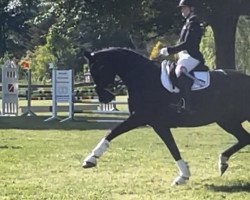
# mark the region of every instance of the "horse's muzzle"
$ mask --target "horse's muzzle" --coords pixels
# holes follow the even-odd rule
[[[116,96],[107,89],[105,89],[97,87],[95,89],[97,94],[99,98],[99,100],[101,103],[105,103],[106,104],[112,101],[115,97]]]

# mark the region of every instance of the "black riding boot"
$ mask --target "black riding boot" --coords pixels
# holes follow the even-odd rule
[[[188,77],[186,75],[182,74],[178,79],[178,86],[180,90],[181,99],[180,100],[177,105],[177,111],[180,112],[185,111],[190,113],[194,111],[191,110],[191,87],[193,83],[193,80],[192,80]]]

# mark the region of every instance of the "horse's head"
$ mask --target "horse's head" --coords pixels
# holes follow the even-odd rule
[[[114,99],[116,97],[110,91],[110,86],[114,85],[114,81],[116,74],[113,67],[113,63],[110,57],[106,55],[105,51],[102,51],[93,53],[85,52],[84,55],[87,58],[91,75],[94,81],[95,85],[95,89],[101,103],[108,103]]]

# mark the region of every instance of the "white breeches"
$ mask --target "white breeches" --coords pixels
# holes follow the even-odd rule
[[[193,70],[200,62],[200,61],[190,56],[186,51],[181,51],[183,52],[178,53],[179,59],[177,62],[177,66],[176,67],[175,72],[178,78],[180,76],[183,70],[187,70],[189,72]]]

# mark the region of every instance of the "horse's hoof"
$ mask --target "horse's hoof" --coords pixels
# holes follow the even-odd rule
[[[96,166],[97,164],[97,158],[91,154],[87,156],[84,160],[82,166],[84,168],[91,168]]]
[[[172,182],[171,186],[183,185],[186,184],[189,179],[189,177],[179,176]]]
[[[219,171],[220,169],[220,175],[222,176],[228,168],[228,164],[226,163],[221,163],[220,167]]]
[[[219,163],[218,163],[220,175],[222,176],[228,168],[227,160],[228,162],[228,157],[226,157],[221,154],[219,157]]]
[[[91,168],[96,166],[96,164],[89,162],[84,162],[82,165],[83,168]]]

